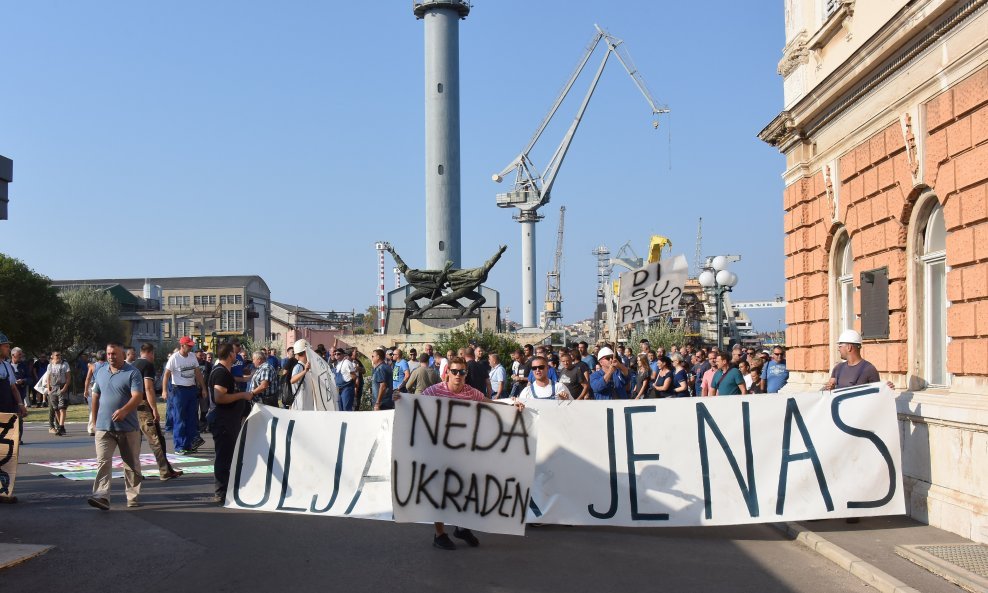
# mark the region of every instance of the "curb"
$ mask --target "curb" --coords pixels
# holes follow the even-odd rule
[[[42,545],[14,544],[0,543],[0,570],[8,568],[16,565],[47,552],[54,546]]]
[[[875,588],[883,593],[921,593],[921,592],[822,537],[816,533],[805,528],[796,523],[786,522],[771,525],[794,540],[846,570],[866,584]]]

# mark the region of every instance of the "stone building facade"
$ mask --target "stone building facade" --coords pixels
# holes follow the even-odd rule
[[[988,0],[898,0],[878,3],[859,0],[785,0],[787,41],[778,70],[784,81],[784,110],[758,135],[786,155],[784,206],[787,344],[792,389],[820,389],[838,359],[836,340],[842,329],[853,328],[864,334],[863,356],[897,385],[908,512],[913,517],[980,542],[988,542],[988,334]]]

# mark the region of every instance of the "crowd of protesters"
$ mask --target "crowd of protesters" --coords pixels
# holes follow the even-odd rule
[[[27,417],[29,408],[47,408],[50,434],[66,435],[66,413],[71,403],[85,401],[89,410],[86,431],[95,438],[99,468],[89,505],[109,510],[109,488],[113,454],[118,448],[124,463],[127,507],[138,506],[142,475],[138,458],[142,433],[148,441],[158,465],[158,478],[166,482],[183,474],[169,463],[165,433],[170,433],[176,454],[193,454],[206,443],[201,433],[210,431],[214,444],[215,503],[224,504],[235,441],[243,420],[254,403],[288,408],[311,365],[309,344],[301,339],[280,358],[274,349],[258,348],[248,354],[236,340],[218,345],[215,354],[199,347],[191,337],[182,337],[160,370],[155,366],[155,345],[145,343],[139,350],[111,342],[105,349],[67,362],[59,350],[30,359],[0,333],[0,397],[0,409]],[[738,346],[730,350],[696,348],[690,345],[654,348],[644,339],[637,346],[602,343],[591,349],[585,341],[568,348],[528,344],[511,353],[509,361],[477,344],[441,353],[427,343],[422,350],[378,347],[366,358],[356,349],[318,346],[310,351],[325,360],[333,371],[343,411],[393,409],[397,393],[408,393],[456,397],[465,392],[486,400],[510,400],[519,406],[531,399],[595,400],[691,397],[775,393],[789,380],[782,347],[759,351]],[[158,410],[158,395],[167,402],[163,419]]]

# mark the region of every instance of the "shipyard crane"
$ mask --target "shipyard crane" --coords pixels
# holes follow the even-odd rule
[[[543,316],[543,330],[560,329],[562,316],[562,304],[563,300],[561,292],[560,274],[563,249],[565,206],[561,206],[553,269],[547,273],[547,285]]]
[[[514,170],[515,176],[513,188],[508,192],[496,194],[496,205],[502,208],[518,208],[519,212],[513,218],[521,224],[522,251],[522,328],[534,328],[536,321],[535,292],[536,265],[535,256],[535,223],[543,218],[537,210],[549,202],[552,188],[574,136],[610,56],[614,54],[632,79],[649,104],[653,118],[669,111],[664,107],[657,105],[626,51],[621,46],[623,41],[612,36],[595,24],[596,33],[587,48],[579,63],[527,145],[520,154],[499,173],[493,175],[492,179],[500,184]],[[575,116],[563,138],[544,169],[540,174],[530,154],[588,62],[601,41],[605,42],[607,49]],[[658,128],[658,119],[653,119],[653,127]]]

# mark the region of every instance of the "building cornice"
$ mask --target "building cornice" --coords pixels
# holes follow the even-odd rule
[[[943,0],[931,9],[931,3],[915,4],[905,7],[845,62],[795,104],[778,116],[759,134],[759,138],[784,152],[793,145],[794,134],[762,137],[766,131],[772,129],[782,115],[791,120],[790,126],[801,137],[811,137],[820,129],[844,113],[878,86],[891,78],[951,31],[988,6],[988,0],[968,0],[958,4]]]
[[[809,57],[809,50],[807,46],[807,35],[805,29],[796,34],[783,50],[783,56],[778,65],[777,71],[781,76],[786,77],[794,70],[801,65],[808,63]]]

